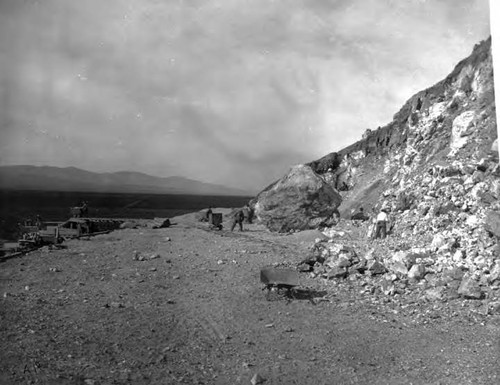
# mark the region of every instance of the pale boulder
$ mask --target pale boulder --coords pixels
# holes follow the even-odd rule
[[[255,213],[259,220],[271,231],[284,232],[295,230],[305,230],[333,224],[335,220],[334,216],[342,200],[340,194],[329,185],[325,180],[306,165],[299,165],[292,168],[289,173],[277,182],[258,194],[254,203]]]

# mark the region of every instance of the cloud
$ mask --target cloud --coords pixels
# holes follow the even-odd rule
[[[165,1],[99,1],[71,2],[60,0],[47,0],[43,2],[5,0],[0,3],[0,35],[12,37],[0,40],[0,126],[0,164],[30,163],[80,167],[95,171],[135,170],[162,176],[177,175],[256,190],[276,178],[293,164],[310,161],[348,145],[359,138],[364,130],[387,123],[408,97],[445,77],[457,62],[468,54],[476,42],[487,37],[489,29],[487,0],[439,1],[411,0],[404,2],[391,0],[321,1],[292,0],[285,2],[263,0]]]

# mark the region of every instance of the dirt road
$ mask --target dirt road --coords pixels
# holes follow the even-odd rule
[[[361,282],[322,280],[301,274],[301,287],[311,289],[310,298],[268,301],[259,281],[260,268],[267,265],[293,266],[303,258],[310,243],[306,236],[272,235],[257,225],[248,225],[245,232],[208,231],[205,225],[194,221],[192,216],[185,216],[169,229],[126,229],[84,240],[69,241],[65,250],[41,250],[0,263],[1,308],[0,313],[0,384],[252,384],[251,380],[267,384],[500,384],[500,320],[494,316],[481,315],[480,302],[458,300],[439,304],[394,298],[364,291]]]

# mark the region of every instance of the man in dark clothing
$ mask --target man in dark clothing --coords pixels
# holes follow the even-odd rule
[[[248,204],[246,204],[243,208],[242,210],[244,215],[244,219],[245,223],[252,223],[252,215],[251,210]]]
[[[243,231],[243,225],[242,225],[244,218],[244,214],[242,209],[238,209],[235,213],[233,219],[232,225],[231,227],[231,231],[233,231],[237,223],[239,225],[240,231]]]
[[[88,214],[88,205],[86,201],[85,200],[82,204],[81,209],[81,216],[87,216]]]
[[[210,205],[206,213],[206,222],[207,220],[210,224],[211,222],[211,218],[213,211],[212,212],[212,208]]]
[[[43,227],[43,221],[40,215],[36,215],[36,225],[40,231]]]

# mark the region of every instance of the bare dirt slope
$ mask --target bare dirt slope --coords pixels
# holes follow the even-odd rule
[[[303,258],[317,233],[313,231],[289,235],[273,235],[258,225],[246,225],[246,232],[212,231],[189,215],[172,221],[177,223],[169,229],[126,229],[84,240],[69,241],[65,250],[41,250],[0,263],[0,345],[0,383],[5,384],[250,384],[252,378],[265,384],[499,384],[500,323],[498,317],[482,314],[480,301],[457,300],[439,304],[391,297],[363,291],[363,284],[355,281],[327,281],[301,274],[301,287],[312,289],[309,298],[267,301],[259,280],[260,268],[267,265],[293,266]],[[347,238],[363,247],[364,242],[354,228],[346,229]]]

